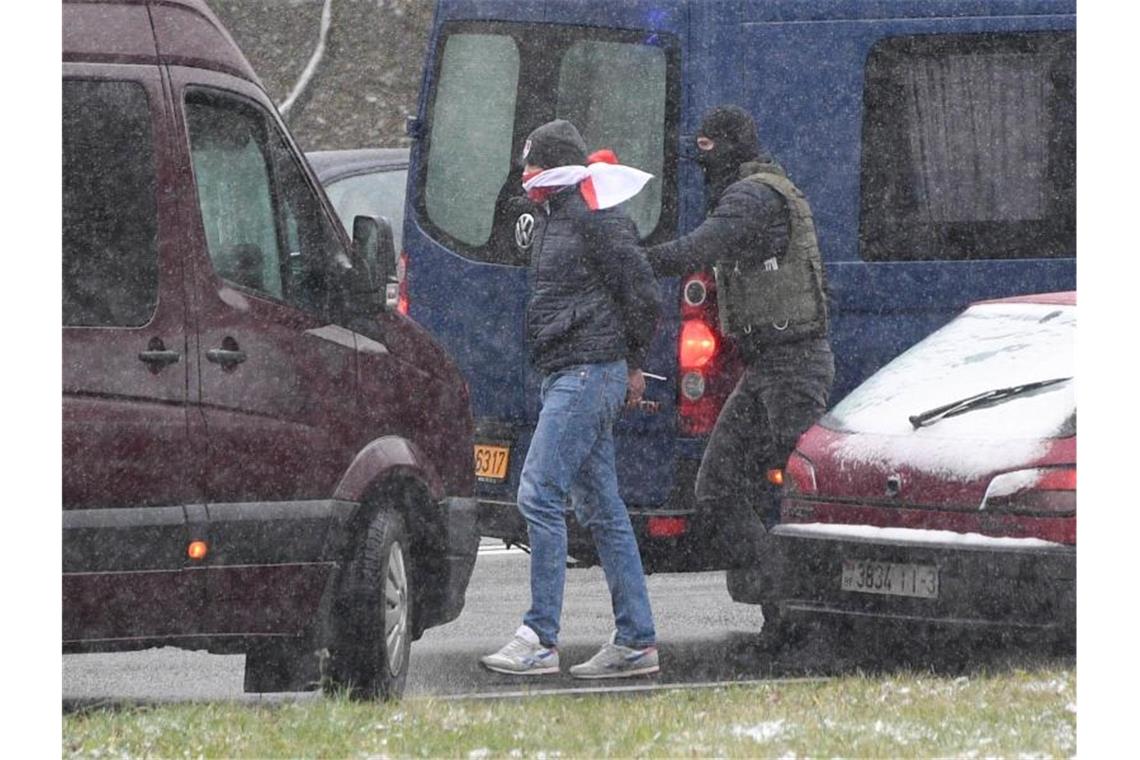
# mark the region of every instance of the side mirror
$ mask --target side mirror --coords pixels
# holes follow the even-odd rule
[[[354,218],[353,229],[353,244],[356,254],[365,260],[372,275],[374,286],[383,291],[395,276],[395,250],[393,234],[390,222],[384,217],[359,215]]]
[[[387,308],[386,295],[389,282],[395,276],[395,253],[391,226],[386,218],[363,215],[354,217],[353,226],[353,252],[354,264],[361,261],[370,276],[370,301],[378,301],[377,311]]]

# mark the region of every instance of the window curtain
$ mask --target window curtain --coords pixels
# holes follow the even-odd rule
[[[923,58],[900,70],[905,101],[901,110],[907,120],[919,215],[932,223],[1039,220],[1046,216],[1048,206],[1047,189],[1050,82],[1038,56],[1009,53],[1001,54]]]

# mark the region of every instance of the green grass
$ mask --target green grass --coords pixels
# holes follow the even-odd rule
[[[826,681],[610,695],[550,696],[523,699],[448,701],[414,697],[395,704],[361,704],[338,698],[260,706],[219,703],[99,710],[64,716],[63,757],[251,758],[340,757],[529,757],[552,758],[603,757],[1070,757],[1076,754],[1075,673],[1069,669],[1044,668],[958,678],[916,674],[872,678],[855,676]]]

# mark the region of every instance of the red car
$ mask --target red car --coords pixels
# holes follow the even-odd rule
[[[806,613],[973,625],[995,625],[1056,630],[1070,641],[1075,631],[1076,509],[1075,292],[979,302],[886,365],[845,398],[803,435],[787,464],[780,525],[774,527],[762,567],[728,573],[729,591],[735,600],[762,603],[777,632]]]

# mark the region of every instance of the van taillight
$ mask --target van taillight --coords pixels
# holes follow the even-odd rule
[[[738,356],[733,345],[724,340],[717,327],[717,317],[715,283],[710,273],[698,272],[683,279],[681,287],[681,326],[678,341],[679,389],[678,409],[680,434],[686,436],[708,435],[711,431],[720,411],[740,372]]]
[[[679,349],[679,357],[680,367],[682,371],[702,368],[712,360],[716,353],[718,342],[717,337],[711,327],[702,320],[698,319],[689,319],[684,321],[682,325]]]
[[[1035,515],[1055,517],[1076,515],[1076,467],[1050,467],[1020,470],[997,475],[991,481],[982,502],[981,510],[1011,514]]]
[[[401,251],[397,265],[397,270],[398,294],[396,306],[398,312],[403,315],[408,315],[409,307],[408,282],[407,270],[408,258],[406,251]]]

